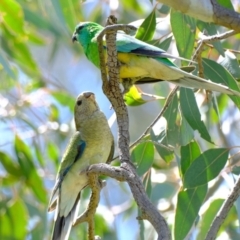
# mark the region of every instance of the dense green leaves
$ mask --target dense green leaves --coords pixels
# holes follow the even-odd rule
[[[21,6],[14,0],[3,0],[1,1],[0,10],[1,14],[2,12],[3,23],[9,31],[17,37],[17,35],[22,36],[21,34],[25,33],[24,32],[24,23],[23,12]]]

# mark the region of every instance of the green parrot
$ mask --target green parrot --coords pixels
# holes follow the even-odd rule
[[[84,188],[88,185],[88,178],[86,174],[87,167],[92,164],[111,161],[113,156],[114,148],[114,143],[113,136],[109,127],[108,122],[104,114],[100,110],[93,93],[89,92],[84,92],[78,96],[75,106],[74,114],[76,129],[77,130],[71,139],[62,158],[56,179],[56,182],[53,190],[51,196],[48,209],[49,212],[55,210],[55,215],[54,220],[55,222],[52,237],[53,240],[67,240],[69,236],[72,224],[75,222],[78,214],[81,191]]]
[[[226,86],[203,79],[179,68],[168,58],[177,58],[167,53],[163,50],[152,45],[146,43],[126,34],[120,30],[117,34],[116,44],[118,55],[118,59],[120,63],[120,80],[124,88],[124,92],[127,92],[133,84],[150,83],[161,81],[167,81],[177,85],[189,88],[193,88],[204,89],[234,95],[240,96],[240,92],[231,89]],[[87,57],[96,67],[100,67],[97,39],[98,34],[103,30],[102,26],[93,22],[81,22],[76,27],[72,37],[72,42],[77,41],[82,45],[84,52]]]

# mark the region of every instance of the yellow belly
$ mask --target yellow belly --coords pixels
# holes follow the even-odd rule
[[[146,76],[150,73],[142,67],[141,66],[141,58],[138,56],[132,54],[122,53],[118,53],[118,60],[119,60],[121,64],[120,71],[120,78],[135,78],[139,77]],[[137,63],[139,64],[136,64]]]
[[[121,64],[120,71],[120,78],[129,78],[148,77],[166,80],[175,80],[180,78],[183,76],[182,73],[174,71],[168,66],[159,62],[159,61],[153,58],[126,53],[118,53],[118,60],[119,60]]]

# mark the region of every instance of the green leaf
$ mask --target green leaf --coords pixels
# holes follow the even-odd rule
[[[136,146],[131,153],[131,158],[133,162],[133,163],[137,164],[137,170],[136,170],[139,176],[141,176],[147,171],[151,168],[154,158],[154,147],[153,143],[149,142],[145,142],[147,143],[141,143]]]
[[[186,171],[192,163],[201,153],[201,151],[197,142],[196,141],[192,141],[194,142],[191,142],[187,145],[186,146],[182,146],[180,150],[181,154],[181,171],[182,175],[184,175]]]
[[[144,176],[143,179],[143,184],[145,188],[145,190],[149,198],[151,198],[152,189],[151,174],[151,170],[150,168]]]
[[[240,79],[240,69],[238,61],[235,55],[231,52],[227,50],[225,53],[225,58],[219,63],[230,72],[234,78],[239,79]]]
[[[24,29],[23,27],[24,23],[24,19],[23,12],[21,6],[17,1],[13,0],[1,0],[0,8],[1,18],[2,18],[1,21],[11,33],[18,37],[23,35],[22,34],[24,33]]]
[[[182,116],[181,119],[180,131],[179,138],[179,145],[184,146],[188,144],[194,137],[194,132],[190,125],[189,125],[184,116]]]
[[[20,198],[16,198],[6,203],[6,208],[0,209],[0,223],[1,221],[0,228],[0,239],[26,239],[27,235],[28,215],[26,208],[23,202]]]
[[[136,33],[135,38],[140,39],[138,40],[146,41],[144,42],[151,40],[155,32],[156,26],[156,22],[155,7],[153,10],[147,18],[146,18],[138,29]]]
[[[215,117],[217,118],[213,117],[213,115],[209,116],[212,122],[215,123],[213,122],[217,123],[219,122],[220,116],[218,104],[215,94],[212,98],[212,99],[213,100],[208,104],[210,107],[211,103],[212,102],[212,105],[217,117]]]
[[[46,190],[44,187],[42,179],[40,177],[37,172],[33,162],[33,158],[30,150],[28,146],[17,136],[15,138],[15,152],[17,156],[19,164],[24,174],[26,183],[33,192],[37,199],[43,203],[47,203],[47,195]]]
[[[171,131],[171,129],[175,128],[177,115],[178,113],[178,99],[176,94],[175,94],[171,102],[168,107],[164,113],[164,115],[163,115],[167,122],[167,130],[170,131]]]
[[[171,36],[167,38],[163,41],[156,46],[166,51],[168,50],[172,41],[172,36]]]
[[[21,170],[18,164],[17,166],[17,162],[16,164],[13,159],[9,158],[11,157],[9,156],[3,152],[0,152],[0,161],[3,166],[7,172],[17,178],[20,178],[22,174]]]
[[[124,93],[124,102],[129,106],[137,106],[147,103],[147,101],[143,99],[142,98],[142,94],[138,91],[137,87],[133,85],[130,89],[125,95]]]
[[[157,47],[166,51],[167,51],[170,46],[172,40],[172,36],[171,36],[167,38],[163,41],[159,43],[159,40],[153,39],[155,40],[148,41],[148,43]]]
[[[166,120],[167,125],[165,130],[166,136],[166,141],[168,145],[174,146],[179,145],[179,126],[176,124],[178,111],[178,100],[177,95],[175,95],[172,100],[167,109],[164,113],[163,116]]]
[[[212,223],[212,222],[216,216],[224,201],[223,199],[217,199],[212,202],[211,203],[204,214],[203,215],[200,223],[199,232],[197,238],[199,240],[205,239],[206,236]]]
[[[201,154],[200,156],[195,159],[186,171],[184,176],[184,180],[183,180],[185,189],[186,188],[193,188],[207,183],[213,179],[218,175],[225,165],[227,161],[229,152],[229,149],[223,148],[219,148],[217,149],[210,149]]]
[[[237,83],[231,74],[222,66],[214,61],[213,61],[209,59],[203,58],[204,75],[206,79],[209,79],[214,82],[223,84],[228,87],[239,92],[239,88]],[[240,97],[229,95],[229,96],[232,100],[237,106],[239,109],[240,107]]]
[[[201,30],[199,31],[204,32],[205,35],[210,36],[218,34],[218,32],[216,28],[216,27],[217,26],[212,23],[202,22],[204,21],[198,20],[197,23],[197,27]],[[219,53],[220,54],[223,56],[225,56],[224,49],[220,41],[212,41],[211,43]]]
[[[204,185],[193,189],[189,189],[181,190],[178,194],[178,195],[175,218],[174,229],[174,239],[179,240],[184,240],[187,235],[191,229],[198,216],[198,213],[201,206],[205,198],[207,191],[207,185]]]
[[[180,56],[185,58],[190,59],[193,51],[195,38],[196,28],[196,23],[195,19],[178,11],[171,9],[170,19],[171,23],[172,30],[176,41],[178,51]]]
[[[183,115],[189,124],[194,130],[198,130],[202,138],[211,143],[212,143],[211,137],[210,136],[203,121],[201,120],[201,116],[197,105],[195,97],[192,90],[190,89],[184,88],[180,88],[180,103],[182,115]]]
[[[217,0],[216,2],[220,5],[231,10],[234,10],[231,0]]]
[[[105,217],[99,214],[95,214],[94,216],[95,228],[95,234],[99,236],[105,236],[106,233],[110,238],[111,240],[111,235],[114,235],[113,234],[113,230],[111,230],[108,226],[108,222],[107,224],[106,218],[103,218]],[[114,237],[112,236],[112,240]],[[79,237],[78,239],[80,239]]]
[[[151,133],[150,133],[152,141],[154,142],[155,147],[157,151],[164,161],[168,163],[172,161],[174,158],[174,154],[173,150],[168,149],[168,140],[166,136],[166,132],[164,129],[157,137],[151,129]]]

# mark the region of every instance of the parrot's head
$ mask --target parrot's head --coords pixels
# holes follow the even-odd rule
[[[91,39],[95,37],[97,33],[101,31],[103,28],[102,26],[96,23],[92,22],[80,22],[76,27],[74,32],[72,36],[72,42],[78,41],[79,42],[84,46],[86,44],[90,41],[91,41]]]
[[[99,112],[99,107],[95,99],[95,97],[94,93],[90,92],[83,92],[78,96],[75,104],[74,113],[75,121],[77,129],[80,127],[81,123],[92,117],[98,110]]]

